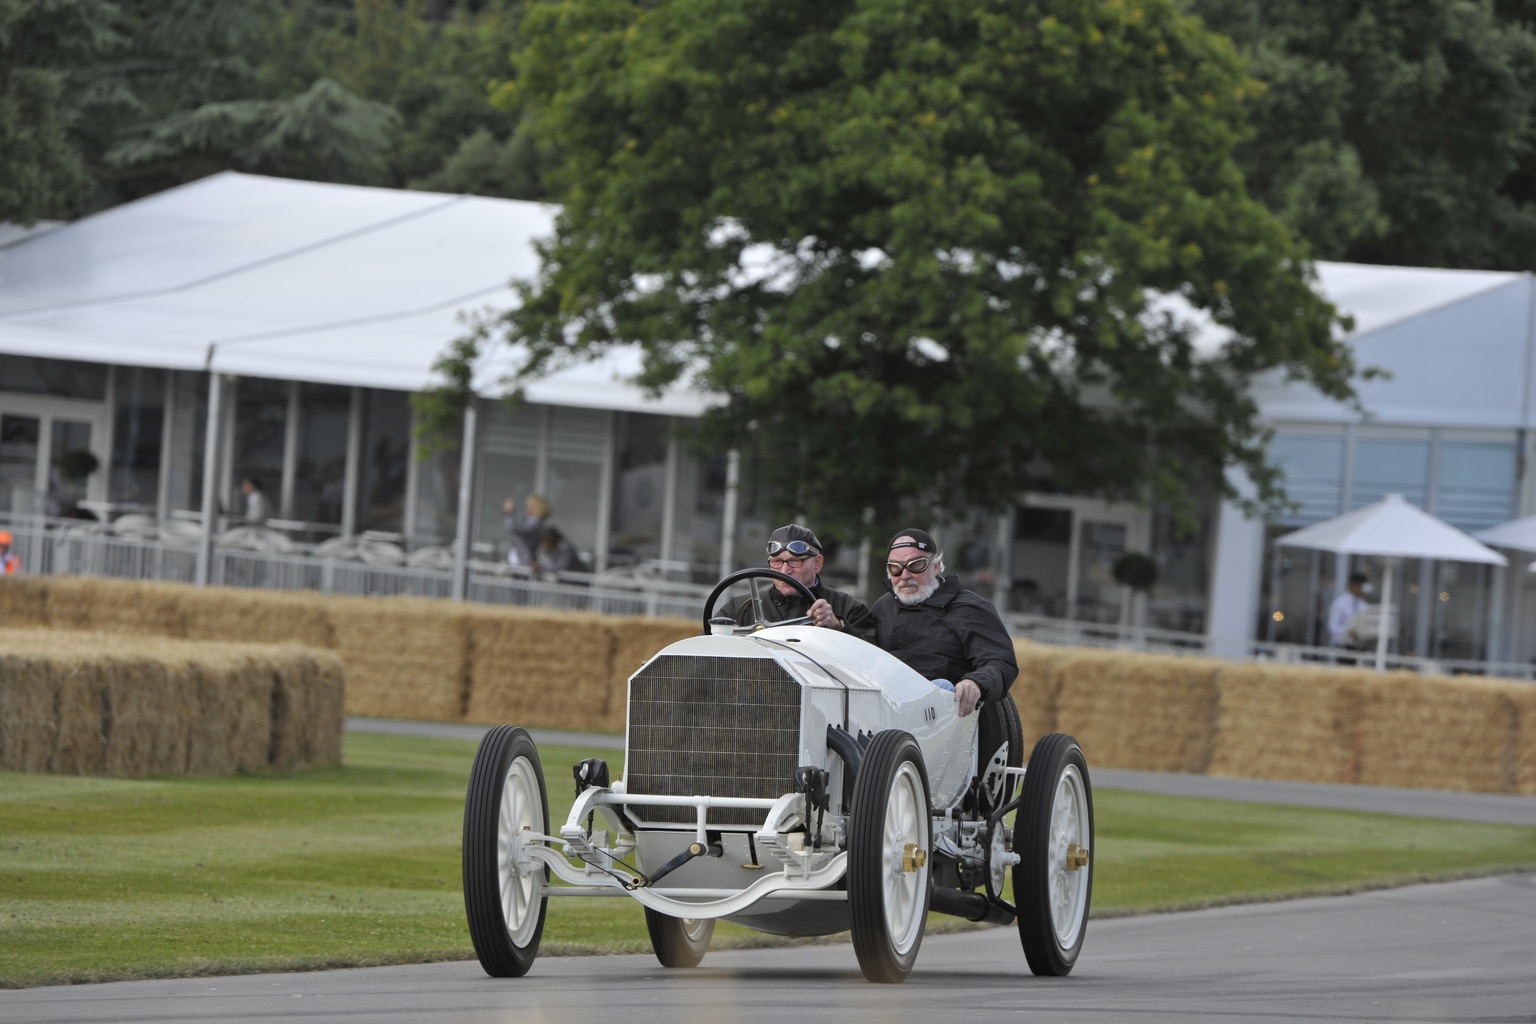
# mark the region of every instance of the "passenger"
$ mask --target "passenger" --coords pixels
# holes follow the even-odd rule
[[[797,579],[810,590],[815,600],[809,603],[791,584],[775,580],[764,598],[764,615],[770,622],[805,616],[815,625],[843,631],[872,643],[875,635],[874,621],[868,607],[856,597],[822,584],[820,576],[824,561],[822,544],[810,529],[798,524],[789,524],[773,531],[767,545],[768,567]],[[730,613],[738,624],[745,625],[756,621],[751,597],[741,599]]]
[[[1019,672],[1012,639],[993,605],[976,593],[961,588],[956,578],[944,576],[943,555],[928,532],[910,528],[899,531],[890,541],[886,566],[891,591],[878,597],[872,609],[877,628],[877,644],[929,679],[946,686],[952,680],[962,718],[972,713],[980,701],[1001,702]]]
[[[540,573],[556,574],[587,571],[586,566],[575,546],[569,541],[557,527],[550,525],[543,528],[535,558],[536,567]]]
[[[525,499],[523,516],[518,517],[516,500],[508,496],[503,505],[504,524],[511,538],[507,558],[508,564],[514,567],[535,567],[539,547],[547,521],[553,511],[549,500],[542,494],[531,494]]]

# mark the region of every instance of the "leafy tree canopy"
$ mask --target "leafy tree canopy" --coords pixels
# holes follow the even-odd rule
[[[1189,0],[1210,27],[1232,37],[1249,61],[1250,73],[1265,84],[1250,104],[1256,134],[1238,153],[1251,190],[1308,242],[1317,258],[1408,265],[1510,269],[1536,266],[1536,120],[1536,35],[1530,27],[1531,3],[1478,0]]]
[[[71,70],[100,58],[122,42],[115,31],[116,7],[101,0],[0,0],[0,219],[30,224],[40,218],[65,216],[85,206],[90,184],[86,163],[72,138],[81,113],[80,97],[69,88]]]
[[[531,110],[541,144],[562,155],[554,180],[564,209],[520,309],[482,328],[480,343],[509,338],[527,346],[520,381],[631,341],[645,348],[643,383],[656,388],[691,375],[726,400],[704,423],[709,442],[747,449],[772,490],[828,528],[885,530],[905,501],[932,511],[1001,506],[1046,477],[1062,490],[1181,503],[1194,482],[1221,478],[1225,466],[1245,466],[1268,503],[1279,499],[1246,379],[1278,367],[1343,400],[1352,397],[1352,357],[1335,339],[1336,313],[1312,291],[1303,254],[1282,223],[1248,195],[1234,158],[1250,84],[1230,43],[1206,31],[1171,0],[593,0],[529,4],[514,102]],[[1204,354],[1172,308],[1199,311],[1233,338],[1220,353]],[[475,350],[462,344],[444,359],[445,370]]]

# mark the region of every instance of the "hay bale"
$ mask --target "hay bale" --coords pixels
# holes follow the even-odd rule
[[[50,578],[47,605],[48,625],[56,629],[95,630],[137,636],[185,638],[186,627],[181,606],[185,585],[120,580],[91,577],[57,576]]]
[[[335,649],[346,668],[346,712],[357,715],[444,721],[461,721],[467,701],[469,681],[469,611],[464,603],[415,598],[332,598],[327,602]]]
[[[1519,720],[1516,711],[1516,692],[1523,685],[1507,681],[1466,677],[1433,677],[1404,672],[1369,674],[1360,682],[1363,699],[1355,732],[1359,763],[1358,782],[1369,785],[1495,793],[1515,792],[1517,783]]]
[[[186,639],[270,643],[293,643],[316,648],[333,648],[336,634],[329,613],[333,599],[307,591],[285,592],[223,587],[197,587],[177,584],[175,596],[180,607]]]
[[[1526,795],[1536,795],[1536,685],[1519,683],[1513,698],[1518,724],[1518,733],[1515,746],[1514,792]]]
[[[1057,702],[1062,682],[1062,666],[1073,653],[1070,649],[1050,646],[1016,638],[1013,642],[1020,673],[1009,690],[1019,711],[1025,744],[1025,756],[1039,737],[1057,730]]]
[[[0,631],[0,641],[7,653],[0,660],[0,769],[90,775],[224,774],[340,763],[342,664],[333,654],[292,646],[225,645],[45,629]],[[286,706],[297,714],[273,714]]]
[[[622,617],[609,619],[613,640],[613,650],[608,687],[609,696],[603,730],[622,733],[627,727],[628,679],[661,650],[672,643],[701,633],[701,622],[676,618]]]
[[[468,696],[464,712],[465,720],[480,722],[508,722],[525,725],[601,731],[608,729],[615,636],[605,616],[573,612],[547,612],[541,615],[504,611],[476,614],[471,618],[472,650]]]
[[[47,601],[50,578],[24,575],[0,575],[0,622],[9,627],[47,626]]]
[[[1358,753],[1355,735],[1362,697],[1361,682],[1369,676],[1365,671],[1308,666],[1234,663],[1221,666],[1217,679],[1220,705],[1213,754],[1207,771],[1212,775],[1312,782],[1351,783],[1359,781]]]
[[[1214,744],[1218,706],[1216,678],[1219,663],[1211,660],[1107,651],[1078,651],[1066,657],[1060,665],[1060,685],[1056,700],[1058,729],[1076,736],[1092,765],[1113,768],[1202,774],[1210,761]]]
[[[341,659],[332,652],[319,652],[301,646],[289,645],[275,649],[271,655],[273,675],[269,701],[270,738],[266,755],[268,765],[277,770],[287,770],[307,765],[340,764],[346,709],[345,675]]]

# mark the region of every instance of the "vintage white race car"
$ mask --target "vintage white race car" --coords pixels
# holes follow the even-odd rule
[[[549,898],[628,895],[643,906],[655,955],[665,967],[693,967],[701,961],[718,918],[779,935],[808,936],[850,931],[861,971],[872,981],[901,982],[913,967],[931,911],[999,924],[1016,920],[1027,963],[1036,975],[1070,973],[1083,944],[1092,891],[1093,805],[1087,764],[1077,741],[1061,733],[1043,736],[1023,767],[1020,719],[1011,698],[962,719],[954,697],[873,644],[799,620],[743,626],[710,613],[728,587],[792,577],[754,568],[724,578],[706,603],[704,633],[664,647],[629,679],[624,776],[611,780],[606,762],[591,757],[573,767],[578,793],[566,822],[552,832],[544,774],[535,743],[525,729],[503,724],[484,736],[474,761],[466,799],[462,855],[466,914],[476,954],[489,976],[512,977],[526,973],[537,956]]]

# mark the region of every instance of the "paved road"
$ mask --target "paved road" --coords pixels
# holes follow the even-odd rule
[[[710,953],[696,970],[664,971],[651,956],[541,958],[522,980],[491,980],[472,962],[314,973],[123,983],[0,992],[0,1019],[9,1024],[167,1024],[178,1021],[229,1024],[537,1024],[622,1017],[626,1024],[760,1024],[764,1021],[937,1020],[1089,1024],[1178,1024],[1237,1021],[1243,1024],[1316,1024],[1320,1022],[1488,1022],[1536,1024],[1536,876],[1509,876],[1332,898],[1092,922],[1076,972],[1064,980],[1029,976],[1013,928],[927,938],[912,976],[901,986],[864,983],[849,944]]]
[[[1123,789],[1164,794],[1251,802],[1365,811],[1431,818],[1536,826],[1536,797],[1224,778],[1178,774],[1099,769],[1089,766],[1094,787]],[[349,730],[478,740],[487,728],[473,725],[353,718],[346,723]],[[531,729],[537,743],[566,745],[594,749],[622,749],[622,737]]]

